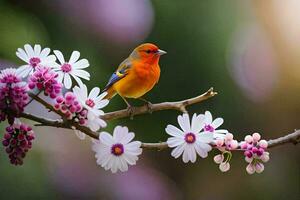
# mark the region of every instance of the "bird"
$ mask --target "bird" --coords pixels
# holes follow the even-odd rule
[[[148,108],[150,112],[152,106],[151,102],[143,98],[144,95],[152,89],[154,85],[158,83],[160,76],[160,70],[159,61],[161,56],[167,53],[167,52],[158,48],[155,44],[149,43],[144,43],[135,48],[128,57],[120,64],[115,72],[111,76],[108,82],[104,88],[103,92],[107,92],[105,98],[110,100],[112,98],[117,94],[122,98],[127,105],[127,108],[131,116],[133,113],[133,108],[126,99],[128,98],[139,99],[147,103]]]

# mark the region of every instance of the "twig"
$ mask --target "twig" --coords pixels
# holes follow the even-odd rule
[[[35,126],[48,126],[60,128],[76,129],[86,134],[95,139],[98,139],[98,133],[92,131],[88,128],[80,125],[74,121],[65,119],[64,115],[61,111],[53,109],[53,106],[48,103],[44,100],[38,96],[34,94],[29,94],[31,98],[35,100],[45,106],[49,110],[54,112],[63,118],[60,120],[52,120],[30,114],[26,113],[22,113],[21,117],[40,123]],[[213,88],[211,88],[203,94],[196,97],[180,101],[174,102],[165,102],[152,105],[152,111],[171,110],[171,109],[186,112],[186,108],[187,106],[201,102],[217,94],[217,93],[213,91]],[[296,131],[290,134],[274,139],[268,140],[268,148],[273,148],[273,147],[285,144],[290,143],[296,144],[300,142],[300,130],[296,130]],[[107,121],[120,118],[129,117],[130,115],[125,108],[124,110],[121,110],[105,114],[102,118]],[[168,148],[167,142],[161,142],[157,143],[142,143],[142,147],[146,149],[153,149],[160,150]],[[138,115],[143,114],[148,112],[148,106],[142,106],[140,107],[136,107],[134,111],[134,115]]]
[[[199,103],[212,97],[216,95],[218,93],[213,91],[213,88],[211,88],[206,92],[196,97],[180,101],[174,102],[166,102],[154,104],[150,107],[152,112],[164,110],[177,110],[182,112],[186,112],[186,107],[193,104]],[[107,121],[115,119],[123,118],[131,116],[127,109],[122,110],[106,113],[105,115],[101,116],[101,118]],[[144,114],[149,112],[149,109],[147,105],[143,105],[145,106],[136,107],[134,108],[133,115],[139,115]]]
[[[272,148],[277,146],[289,143],[295,144],[300,143],[300,130],[297,130],[294,132],[281,137],[274,139],[268,140],[268,148]],[[152,149],[156,149],[161,150],[167,148],[168,148],[168,146],[166,142],[161,142],[159,143],[143,143],[142,146],[143,148]],[[239,150],[238,148],[237,150]]]
[[[40,120],[39,117],[26,113],[24,113],[20,116],[41,123],[36,126],[50,126],[54,127],[76,129],[88,135],[93,138],[98,139],[98,133],[91,131],[88,127],[81,126],[77,123],[70,120],[64,118],[64,114],[60,111],[53,108],[54,107],[38,96],[34,94],[30,93],[29,96],[44,106],[51,111],[52,111],[61,116],[63,119],[62,121],[56,121],[44,119]],[[153,104],[151,111],[172,110],[170,109],[186,112],[186,108],[187,106],[201,102],[216,95],[217,93],[213,91],[213,88],[211,88],[203,94],[196,97],[180,101],[174,102],[168,102]],[[122,110],[116,111],[115,112],[107,113],[100,117],[107,121],[120,118],[129,117],[130,115],[126,109]],[[134,109],[133,115],[140,115],[149,112],[147,105],[144,106],[136,107]]]

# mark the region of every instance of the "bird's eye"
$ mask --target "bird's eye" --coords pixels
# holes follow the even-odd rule
[[[152,52],[151,50],[146,50],[146,54],[147,52],[148,54]]]

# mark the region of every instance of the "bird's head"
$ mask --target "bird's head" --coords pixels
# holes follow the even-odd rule
[[[155,63],[159,61],[160,56],[165,54],[168,53],[160,49],[155,45],[150,43],[146,43],[140,45],[134,49],[130,56],[134,58],[135,59],[139,59],[144,62],[151,63],[149,64]]]

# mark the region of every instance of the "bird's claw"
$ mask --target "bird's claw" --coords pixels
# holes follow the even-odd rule
[[[134,107],[132,106],[128,106],[127,109],[128,115],[129,115],[131,120],[133,120],[134,114]]]
[[[148,101],[146,104],[147,108],[149,113],[152,114],[153,110],[153,104],[152,103]]]

